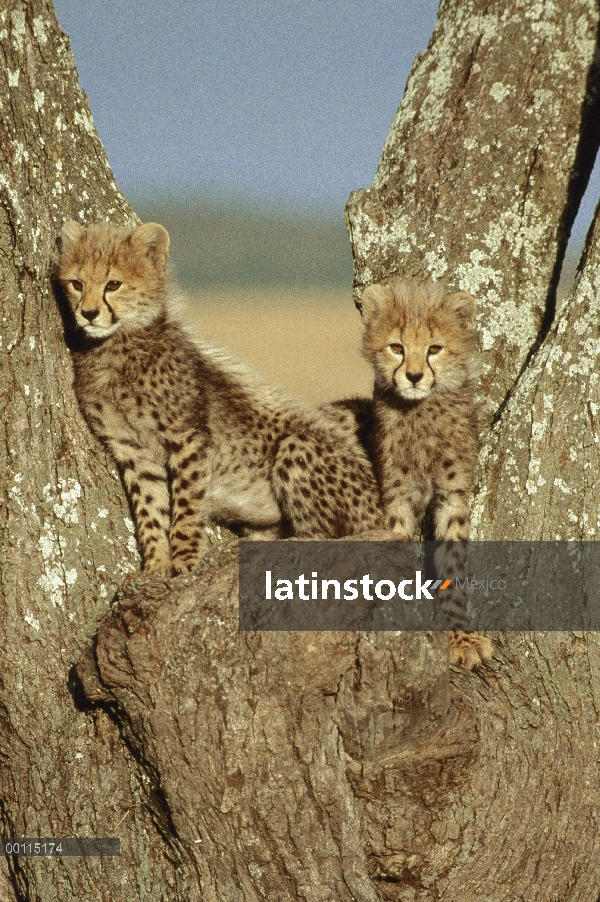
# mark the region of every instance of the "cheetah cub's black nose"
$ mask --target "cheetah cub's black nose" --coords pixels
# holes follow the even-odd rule
[[[87,311],[82,310],[81,312],[83,317],[85,317],[88,321],[92,322],[98,315],[99,314],[99,310],[95,310]]]
[[[423,377],[423,373],[406,373],[406,378],[415,386]]]

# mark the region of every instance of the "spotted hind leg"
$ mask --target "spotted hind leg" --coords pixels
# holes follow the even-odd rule
[[[309,538],[338,538],[381,527],[377,487],[365,454],[363,462],[357,449],[340,437],[313,435],[292,435],[283,439],[279,447],[273,470],[273,487],[285,519],[289,522],[293,536]]]

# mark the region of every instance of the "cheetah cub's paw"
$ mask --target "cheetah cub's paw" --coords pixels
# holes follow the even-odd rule
[[[494,648],[490,640],[476,632],[453,631],[450,635],[450,664],[460,666],[469,671],[491,657]]]

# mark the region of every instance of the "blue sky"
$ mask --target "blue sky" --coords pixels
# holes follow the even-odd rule
[[[173,0],[167,3],[150,0],[111,0],[79,2],[60,0],[54,3],[61,26],[70,36],[82,85],[89,97],[94,119],[118,180],[124,191],[162,188],[207,191],[294,204],[341,209],[351,190],[370,184],[388,128],[401,99],[415,53],[425,50],[437,16],[437,0],[394,0],[318,0],[225,0]]]
[[[414,56],[426,48],[437,15],[437,0],[318,0],[170,0],[101,0],[54,0],[59,22],[71,39],[82,86],[88,94],[94,119],[119,184],[126,194],[162,191],[211,194],[323,211],[341,211],[350,191],[370,184],[389,125],[400,102]],[[575,230],[581,236],[592,217],[594,202],[600,193],[600,179],[596,173]]]

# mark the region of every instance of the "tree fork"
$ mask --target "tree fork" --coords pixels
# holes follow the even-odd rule
[[[600,891],[597,865],[599,658],[597,634],[498,636],[494,662],[476,674],[448,673],[445,635],[241,634],[237,631],[235,550],[217,548],[195,575],[167,582],[135,580],[109,614],[109,602],[127,574],[139,566],[126,500],[113,465],[84,426],[71,389],[71,364],[50,283],[56,236],[63,220],[133,222],[135,217],[116,187],[78,84],[70,50],[47,0],[11,0],[0,14],[2,35],[1,112],[0,306],[5,328],[1,349],[2,465],[7,477],[1,496],[0,822],[4,835],[121,835],[122,859],[3,860],[0,890],[14,900],[129,899],[360,899],[429,900],[595,898]],[[568,229],[595,152],[597,3],[587,0],[539,5],[455,0],[443,3],[430,49],[416,63],[372,188],[353,196],[348,207],[359,285],[397,269],[415,275],[426,268],[478,296],[491,413],[511,389],[539,333]],[[569,395],[566,363],[553,394],[553,420],[587,412],[590,425],[582,450],[595,442],[594,350],[576,330],[595,328],[597,253],[591,252],[577,292],[527,368],[533,382],[520,379],[492,437],[481,479],[479,537],[505,536],[503,465],[511,443],[523,443],[512,472],[527,499],[514,521],[523,539],[546,513],[550,530],[561,478],[572,493],[583,480],[585,505],[575,513],[580,537],[597,515],[584,455],[566,463],[548,435],[537,474],[524,463],[539,417],[524,417],[536,380],[549,377],[548,362],[567,352],[589,362],[580,396]],[[69,691],[69,674],[97,633],[96,648],[80,675],[93,707],[81,709]],[[526,489],[535,474],[537,493]]]

